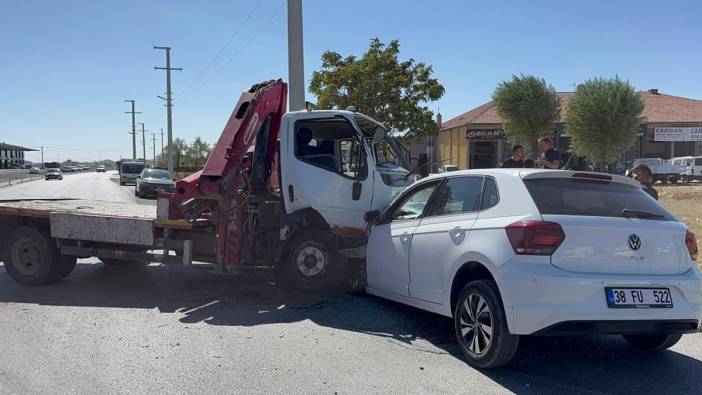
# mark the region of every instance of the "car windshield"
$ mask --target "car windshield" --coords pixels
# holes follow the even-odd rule
[[[674,221],[677,219],[639,187],[613,182],[582,180],[563,178],[544,178],[542,179],[529,179],[524,181],[526,186],[541,214],[617,217],[632,217],[661,220]]]
[[[143,172],[143,178],[147,178],[160,179],[170,180],[172,178],[171,177],[168,171],[164,170],[148,170]]]
[[[59,173],[59,170],[58,169],[50,168],[51,169],[47,169],[47,173]]]

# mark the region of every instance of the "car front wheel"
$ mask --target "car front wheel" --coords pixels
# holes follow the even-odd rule
[[[458,342],[468,363],[476,368],[493,368],[505,365],[512,359],[518,349],[519,337],[509,333],[504,311],[499,292],[495,283],[488,280],[475,280],[465,285],[461,292],[457,301],[454,313],[455,328]]]
[[[665,334],[661,335],[624,335],[623,338],[629,342],[633,347],[645,350],[654,351],[659,351],[670,348],[678,342],[681,338],[682,334]]]

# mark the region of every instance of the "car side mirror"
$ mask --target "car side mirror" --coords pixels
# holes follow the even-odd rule
[[[365,221],[370,224],[375,224],[379,221],[381,214],[379,210],[373,210],[365,213],[364,218]]]
[[[362,189],[362,183],[359,181],[355,181],[352,185],[352,199],[355,201],[359,200],[361,195]]]

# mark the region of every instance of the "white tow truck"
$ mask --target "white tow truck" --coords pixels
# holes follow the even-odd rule
[[[316,291],[338,286],[349,278],[349,268],[356,259],[364,257],[366,238],[364,214],[371,211],[384,209],[393,197],[413,181],[404,151],[380,123],[357,112],[336,110],[286,112],[287,85],[278,79],[254,85],[242,94],[206,164],[202,170],[177,182],[175,193],[159,192],[157,207],[79,200],[40,200],[0,201],[0,243],[5,269],[16,282],[28,285],[39,285],[65,278],[73,269],[79,257],[97,257],[108,265],[123,262],[156,262],[190,264],[194,261],[212,264],[219,272],[234,273],[243,265],[274,267],[280,282],[298,289]]]

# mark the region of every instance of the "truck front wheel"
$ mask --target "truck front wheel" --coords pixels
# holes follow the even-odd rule
[[[345,259],[333,251],[333,240],[332,236],[318,230],[303,229],[289,241],[285,252],[281,260],[278,275],[278,282],[286,288],[292,288],[299,291],[316,293],[333,291],[341,288],[346,266]]]
[[[60,254],[55,242],[46,234],[32,227],[24,226],[13,230],[5,240],[3,248],[5,269],[12,278],[20,284],[33,286],[40,285],[60,280],[70,274],[76,264],[76,258]]]

